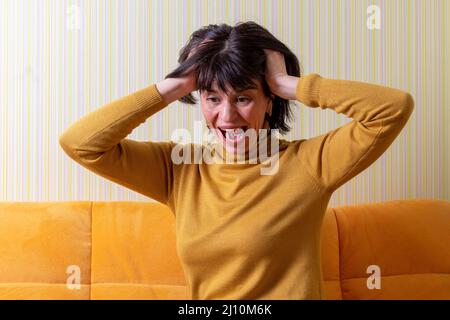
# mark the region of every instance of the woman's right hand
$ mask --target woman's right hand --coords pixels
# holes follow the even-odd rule
[[[192,66],[187,72],[185,76],[177,78],[166,78],[156,84],[156,88],[163,98],[163,99],[167,105],[174,101],[178,100],[182,97],[186,96],[192,92],[197,90],[197,74],[195,70],[195,66]],[[194,53],[192,52],[188,55],[188,59]]]
[[[180,78],[167,78],[161,81],[156,84],[158,90],[167,104],[177,100],[185,96],[194,91],[198,90],[197,83],[197,79],[198,75],[194,64],[190,69],[187,70],[186,75]],[[205,39],[200,43],[198,47],[193,48],[188,55],[187,60],[196,52],[197,48],[201,46],[204,42],[213,41],[209,39]]]
[[[187,87],[192,88],[193,88],[192,91],[194,91],[198,90],[197,83],[197,82],[198,75],[195,69],[195,66],[192,66],[189,70],[188,68],[188,73],[185,78],[186,83]],[[207,38],[206,38],[196,47],[194,47],[188,55],[187,60],[193,55],[197,52],[198,48],[202,46],[203,44],[214,40]]]
[[[195,69],[195,65],[194,65],[189,69],[188,69],[187,73],[182,79],[187,89],[188,90],[192,90],[187,93],[187,94],[198,89],[197,86],[197,79],[198,75]],[[187,60],[195,53],[195,49],[188,54]]]

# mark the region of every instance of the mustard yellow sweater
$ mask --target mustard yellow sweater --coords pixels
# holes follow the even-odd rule
[[[133,130],[166,105],[154,84],[110,103],[86,115],[69,127],[59,138],[60,145],[71,158],[92,172],[169,206],[176,218],[177,249],[193,299],[324,299],[321,281],[320,233],[323,216],[332,193],[369,166],[389,147],[405,125],[415,107],[410,93],[396,89],[357,81],[328,79],[313,72],[299,79],[296,91],[297,100],[309,107],[327,108],[351,117],[353,121],[329,132],[312,138],[292,141],[280,139],[278,173],[271,175],[260,175],[260,164],[174,164],[171,159],[171,152],[174,142],[137,141],[126,138]]]

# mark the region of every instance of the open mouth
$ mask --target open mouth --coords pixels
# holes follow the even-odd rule
[[[242,127],[228,128],[224,128],[218,127],[219,130],[221,134],[223,140],[227,142],[236,142],[234,143],[241,141],[242,139],[245,135],[245,133],[248,128],[248,126],[240,126]]]

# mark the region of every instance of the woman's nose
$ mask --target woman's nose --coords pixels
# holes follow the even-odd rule
[[[223,121],[228,123],[232,123],[237,117],[237,111],[235,107],[231,103],[227,102],[226,102],[222,108],[221,113],[222,122]]]

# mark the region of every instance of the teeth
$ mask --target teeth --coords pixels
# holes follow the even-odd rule
[[[229,139],[235,139],[235,137],[236,137],[240,138],[243,134],[243,132],[239,133],[235,133],[235,131],[233,130],[227,130],[226,133],[226,137]]]

